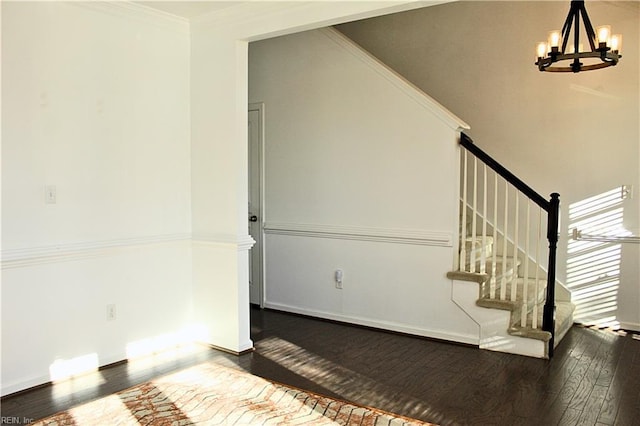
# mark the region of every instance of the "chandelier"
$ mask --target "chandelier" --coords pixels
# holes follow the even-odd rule
[[[607,25],[597,27],[595,32],[585,8],[584,0],[572,0],[569,12],[561,32],[557,30],[549,32],[548,42],[539,42],[536,47],[537,59],[535,63],[540,71],[555,72],[578,72],[598,69],[616,65],[622,56],[620,53],[622,38],[620,34],[611,35],[611,27]],[[591,49],[584,51],[584,46],[580,42],[580,15],[582,17],[585,32]],[[573,42],[569,41],[571,30],[574,25],[573,34]],[[559,63],[567,61],[571,63],[564,67]],[[586,60],[584,64],[581,60]]]

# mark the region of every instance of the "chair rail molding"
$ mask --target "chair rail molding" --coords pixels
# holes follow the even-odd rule
[[[450,233],[411,229],[378,228],[338,225],[270,222],[264,224],[264,234],[299,236],[318,238],[325,238],[403,244],[432,246],[453,247],[453,235]]]
[[[187,233],[176,233],[119,239],[58,244],[1,250],[1,269],[9,269],[34,266],[44,264],[84,259],[112,255],[120,251],[125,250],[165,244],[189,242],[192,236]]]

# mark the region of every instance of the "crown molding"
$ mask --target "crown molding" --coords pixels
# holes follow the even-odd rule
[[[223,32],[237,39],[253,41],[309,30],[330,26],[348,21],[362,19],[430,6],[454,0],[417,1],[413,0],[380,0],[366,1],[243,1],[233,6],[217,10],[192,18],[190,21],[197,31]],[[286,22],[294,22],[292,27],[281,24]]]
[[[129,19],[139,23],[143,23],[153,25],[165,29],[179,32],[186,35],[190,34],[190,24],[188,19],[135,2],[127,1],[79,1],[75,2],[69,2],[68,4],[120,18]]]

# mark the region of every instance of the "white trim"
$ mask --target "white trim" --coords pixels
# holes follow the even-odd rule
[[[266,167],[265,160],[266,156],[265,149],[265,145],[266,132],[265,125],[266,121],[265,110],[265,103],[261,101],[248,103],[248,112],[255,111],[258,113],[260,119],[259,134],[259,150],[258,154],[259,168],[259,211],[260,219],[257,223],[258,225],[258,241],[256,241],[256,249],[251,255],[250,268],[253,268],[253,263],[258,255],[259,271],[259,286],[260,290],[259,301],[260,308],[264,308],[264,299],[266,284],[266,276],[265,272],[266,258],[266,247],[264,243],[264,221],[266,210],[265,202],[266,198],[265,191],[265,175]],[[251,145],[249,138],[248,145]]]
[[[314,317],[326,319],[391,331],[448,341],[474,345],[478,346],[478,335],[467,335],[439,330],[435,330],[412,326],[394,322],[383,321],[355,316],[303,308],[282,304],[265,301],[265,307],[271,309]]]
[[[156,235],[132,238],[72,243],[1,250],[1,269],[8,269],[35,266],[45,264],[85,259],[112,255],[119,251],[135,248],[171,243],[190,242],[204,244],[210,244],[231,246],[239,251],[246,251],[251,249],[256,241],[249,235],[213,234],[201,234],[193,236],[187,233]]]
[[[251,235],[244,235],[239,237],[237,241],[238,251],[247,251],[251,249],[255,244],[256,242]]]
[[[16,381],[8,384],[3,382],[0,391],[0,396],[4,397],[14,393],[26,390],[38,386],[49,383],[53,380],[47,370],[46,374],[35,375],[23,380]],[[126,353],[124,352],[111,353],[99,356],[99,368],[122,361],[126,361],[127,359]]]
[[[323,34],[360,61],[396,87],[399,91],[413,100],[422,107],[430,112],[446,124],[452,129],[457,131],[468,130],[470,126],[416,86],[400,75],[359,46],[350,39],[334,28],[323,28],[318,31]]]
[[[81,7],[105,14],[117,17],[131,19],[142,23],[151,24],[166,29],[180,32],[186,35],[190,35],[190,24],[188,19],[141,4],[139,2],[106,0],[108,1],[74,1],[66,3],[76,6]]]
[[[264,2],[247,2],[245,1],[229,7],[213,10],[190,19],[190,22],[210,26],[216,29],[227,28],[247,24],[259,17],[267,20],[276,18],[278,14],[289,13],[294,9],[308,7],[306,3],[293,3],[283,10],[280,6]]]
[[[269,222],[264,224],[264,230],[265,234],[296,236],[364,241],[416,245],[435,246],[452,247],[453,243],[453,237],[450,233],[408,229],[374,228],[333,225],[310,224],[294,223],[281,223]]]
[[[1,269],[7,269],[34,266],[44,264],[76,260],[110,255],[117,251],[145,246],[179,242],[185,242],[190,240],[190,234],[174,234],[156,235],[133,238],[83,242],[31,247],[26,248],[2,250]]]
[[[232,6],[213,10],[190,19],[191,24],[212,31],[225,32],[234,31],[236,38],[249,41],[255,41],[329,26],[352,21],[406,11],[450,2],[456,0],[435,0],[429,1],[401,0],[377,1],[363,1],[337,2],[342,13],[336,14],[332,2],[316,1],[283,2],[267,1],[244,1]],[[294,26],[281,26],[279,22],[287,22],[297,15],[300,19],[293,19],[299,23]],[[257,28],[256,23],[261,25]]]
[[[620,328],[624,329],[625,330],[640,331],[640,323],[622,322],[620,322]]]
[[[193,235],[192,240],[193,244],[206,245],[211,245],[228,246],[233,248],[237,248],[238,251],[246,251],[252,248],[256,241],[248,234],[244,235],[225,234],[219,233],[220,234],[212,233],[199,233]]]

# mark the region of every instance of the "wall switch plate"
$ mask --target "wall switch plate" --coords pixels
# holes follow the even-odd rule
[[[106,313],[106,317],[107,321],[112,321],[116,320],[116,305],[114,304],[108,304],[107,306]]]
[[[342,289],[343,275],[344,277],[343,271],[339,269],[335,271],[334,280],[335,278],[335,283],[337,289]]]
[[[45,188],[45,203],[48,204],[56,204],[57,200],[57,190],[55,185],[46,185]]]

